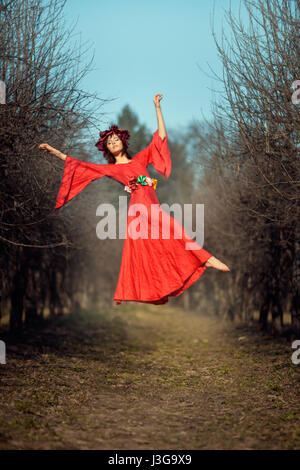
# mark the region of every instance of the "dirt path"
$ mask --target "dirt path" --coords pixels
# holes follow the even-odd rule
[[[56,318],[54,322],[48,322],[42,330],[26,332],[19,336],[18,345],[12,346],[9,338],[2,334],[0,338],[7,342],[7,364],[0,366],[1,381],[0,434],[0,449],[300,449],[299,398],[297,390],[300,367],[291,363],[292,346],[284,340],[276,341],[249,330],[221,323],[216,319],[176,310],[166,306],[144,306],[127,304],[116,308],[109,312],[65,316]]]

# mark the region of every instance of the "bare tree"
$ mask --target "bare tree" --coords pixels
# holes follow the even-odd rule
[[[65,0],[54,0],[46,2],[39,0],[1,1],[0,16],[0,78],[6,85],[6,103],[0,106],[1,127],[0,132],[0,174],[1,178],[0,213],[0,236],[2,247],[0,261],[2,275],[7,280],[3,294],[4,304],[11,309],[10,323],[12,328],[22,325],[22,313],[25,309],[27,320],[35,316],[43,307],[37,305],[37,299],[43,304],[47,299],[52,312],[59,308],[59,272],[61,268],[61,276],[65,274],[65,263],[56,261],[66,256],[66,251],[76,244],[76,238],[67,213],[63,217],[54,211],[55,200],[62,175],[62,165],[52,158],[45,158],[37,146],[45,140],[60,146],[67,154],[77,141],[79,148],[83,141],[83,130],[95,126],[101,115],[100,108],[105,101],[79,88],[81,80],[90,69],[93,57],[86,64],[82,63],[89,47],[73,41],[73,29],[68,31],[62,23]],[[45,289],[41,288],[39,300],[32,296],[39,275],[39,281],[50,287],[45,298]],[[44,269],[50,276],[50,283],[48,275],[43,275]],[[87,158],[81,154],[81,159]]]
[[[274,333],[282,329],[284,310],[292,314],[293,329],[299,329],[299,237],[299,108],[292,103],[292,83],[300,76],[299,63],[299,0],[245,0],[241,3],[248,15],[247,29],[240,18],[235,19],[230,9],[226,17],[232,33],[231,42],[223,35],[221,42],[214,36],[223,67],[223,81],[225,89],[224,100],[215,104],[214,121],[204,129],[197,126],[192,130],[199,147],[199,155],[205,163],[205,178],[201,182],[209,209],[208,221],[206,226],[210,227],[208,237],[213,246],[218,246],[227,252],[230,266],[235,266],[228,285],[218,287],[226,290],[224,313],[249,321],[255,308],[259,311],[262,328],[267,328],[268,313],[272,318],[272,329]]]

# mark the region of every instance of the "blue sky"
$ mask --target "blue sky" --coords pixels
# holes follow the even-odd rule
[[[220,84],[212,78],[209,66],[221,77],[222,69],[211,29],[214,9],[214,28],[218,38],[221,38],[222,23],[226,31],[230,33],[224,19],[225,10],[231,5],[234,12],[238,11],[240,0],[144,0],[67,0],[65,10],[65,18],[67,26],[77,21],[75,30],[81,37],[81,42],[89,44],[89,51],[84,62],[94,54],[93,71],[81,82],[81,87],[91,92],[96,92],[103,99],[115,98],[113,102],[107,102],[101,111],[107,113],[99,127],[103,128],[114,120],[123,106],[128,103],[138,115],[141,122],[154,132],[157,126],[153,98],[156,93],[162,93],[164,97],[161,103],[167,130],[183,128],[193,119],[211,118],[211,104],[214,94],[212,89],[220,89]]]

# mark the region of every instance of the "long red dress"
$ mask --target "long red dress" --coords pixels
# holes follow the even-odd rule
[[[124,242],[119,276],[113,300],[118,304],[124,301],[133,301],[157,304],[165,304],[170,296],[178,296],[198,279],[207,268],[204,264],[212,255],[202,248],[192,239],[188,235],[178,221],[162,209],[153,186],[138,184],[131,194],[128,210],[126,236]],[[162,141],[157,130],[153,135],[153,139],[149,146],[135,155],[130,162],[121,164],[98,164],[81,161],[70,156],[66,157],[63,175],[57,198],[55,209],[59,208],[68,202],[94,180],[107,176],[128,187],[129,178],[141,175],[149,176],[146,168],[150,163],[161,174],[168,178],[171,172],[171,161],[167,135]],[[192,249],[186,249],[186,243],[191,243]],[[170,227],[170,236],[168,230],[168,223]]]

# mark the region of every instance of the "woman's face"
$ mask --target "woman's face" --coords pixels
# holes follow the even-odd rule
[[[109,136],[107,140],[107,147],[110,152],[114,155],[118,155],[123,149],[123,143],[119,137],[115,134],[113,134]]]

